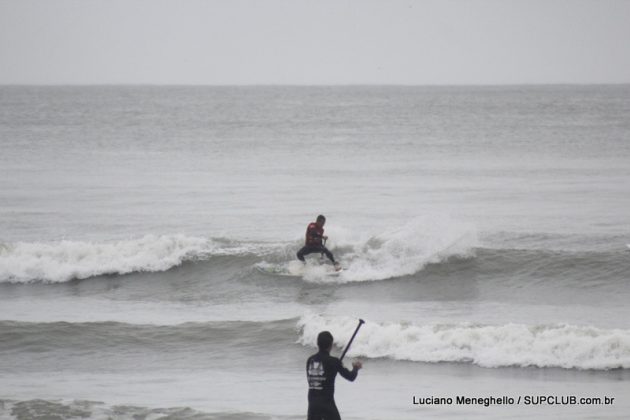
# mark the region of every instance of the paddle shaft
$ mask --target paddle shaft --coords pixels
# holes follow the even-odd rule
[[[340,362],[342,360],[349,349],[352,343],[360,328],[365,321],[361,319],[359,319],[359,323],[356,328],[353,334],[345,348],[340,358]]]

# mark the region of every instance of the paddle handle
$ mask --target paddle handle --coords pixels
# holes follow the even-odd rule
[[[359,323],[356,328],[353,334],[345,348],[340,358],[340,362],[342,360],[349,349],[352,343],[360,328],[365,322],[364,320],[360,319],[359,318]]]

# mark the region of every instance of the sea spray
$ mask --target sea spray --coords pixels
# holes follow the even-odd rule
[[[477,234],[474,226],[467,223],[459,222],[444,216],[428,216],[416,218],[401,226],[386,231],[371,238],[360,247],[356,248],[354,253],[349,256],[350,260],[341,278],[346,281],[382,280],[389,278],[411,275],[421,270],[428,264],[441,262],[451,257],[469,257],[473,255],[474,247],[478,245]]]
[[[317,257],[309,257],[306,266],[296,261],[273,263],[264,261],[257,265],[266,271],[278,274],[302,277],[306,281],[316,283],[337,283],[375,281],[411,275],[423,270],[428,264],[444,262],[450,258],[469,258],[474,256],[475,248],[479,245],[475,227],[470,224],[454,220],[449,217],[434,215],[414,218],[404,224],[388,229],[376,234],[353,233],[342,227],[330,228],[328,245],[345,269],[340,273],[332,273],[327,267],[327,261],[320,263]]]

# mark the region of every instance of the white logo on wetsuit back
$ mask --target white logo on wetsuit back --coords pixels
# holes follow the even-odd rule
[[[310,362],[307,373],[309,386],[310,389],[321,390],[323,389],[323,383],[326,378],[324,372],[324,368],[321,362],[320,362],[314,360]]]

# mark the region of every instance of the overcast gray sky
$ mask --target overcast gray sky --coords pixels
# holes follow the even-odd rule
[[[0,84],[118,84],[470,84],[543,83],[630,83],[630,0],[437,0],[433,1],[359,0],[216,0],[0,0]]]

